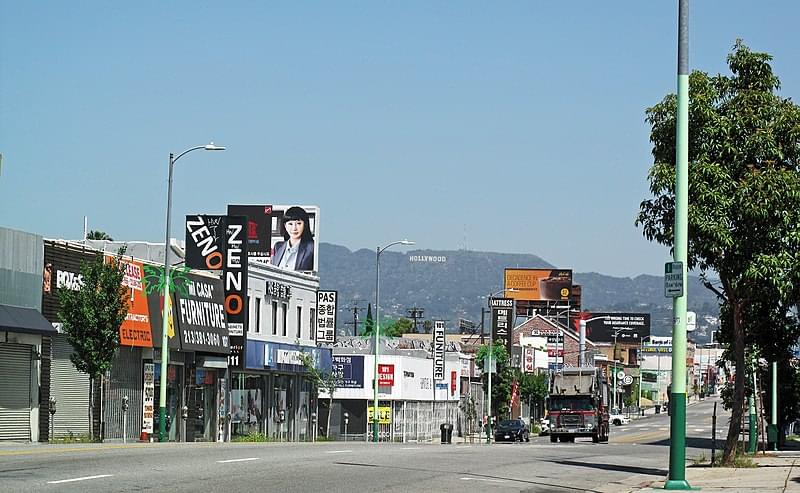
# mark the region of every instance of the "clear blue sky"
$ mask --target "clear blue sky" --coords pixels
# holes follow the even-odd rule
[[[179,161],[175,175],[173,236],[182,236],[182,216],[192,213],[222,213],[228,203],[316,204],[321,207],[320,241],[366,249],[407,237],[424,249],[468,249],[537,254],[559,267],[623,276],[662,272],[669,251],[646,241],[633,223],[639,202],[648,196],[647,172],[652,160],[644,111],[676,87],[676,1],[558,2],[27,2],[0,0],[0,151],[4,155],[0,185],[0,225],[57,238],[81,238],[85,214],[91,229],[101,229],[117,239],[163,241],[168,154],[211,141],[229,148],[225,153],[194,152]],[[796,30],[800,1],[691,1],[690,20],[690,68],[727,73],[725,58],[738,36],[755,50],[771,52],[786,97],[800,94],[800,43]]]

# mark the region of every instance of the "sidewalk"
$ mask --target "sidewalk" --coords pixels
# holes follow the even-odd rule
[[[759,452],[754,456],[749,456],[758,467],[746,468],[731,468],[687,465],[685,477],[689,485],[693,488],[699,488],[704,492],[747,493],[756,491],[769,493],[780,492],[793,492],[800,493],[800,442],[786,441],[783,450],[765,453]],[[663,490],[665,479],[653,482],[644,488],[628,490],[634,492]]]

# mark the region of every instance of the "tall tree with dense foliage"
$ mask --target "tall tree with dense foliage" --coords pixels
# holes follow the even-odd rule
[[[696,70],[690,76],[689,137],[689,268],[719,277],[719,286],[706,285],[719,295],[722,307],[723,334],[737,375],[732,394],[732,417],[722,461],[730,463],[735,455],[745,397],[745,349],[748,340],[758,337],[762,344],[771,345],[786,327],[762,324],[757,315],[796,302],[800,279],[800,110],[791,100],[776,95],[781,85],[770,64],[771,55],[752,51],[738,40],[727,60],[732,75],[712,76]],[[672,247],[675,210],[676,96],[672,93],[646,112],[651,129],[654,163],[649,173],[650,189],[654,198],[642,202],[636,223],[643,228],[643,235],[653,241]]]
[[[331,414],[333,409],[332,405],[333,395],[339,384],[339,382],[333,371],[324,371],[318,368],[312,354],[301,352],[300,359],[305,370],[307,379],[311,382],[314,395],[314,401],[318,403],[319,394],[321,390],[328,394],[328,408],[325,432],[326,439],[330,436],[330,424]]]
[[[499,343],[491,346],[491,352],[493,363],[496,368],[496,372],[492,377],[492,408],[490,411],[491,415],[500,417],[509,416],[510,412],[509,406],[512,392],[512,387],[515,376],[514,370],[509,364],[509,356],[505,347]],[[481,346],[478,350],[475,357],[475,362],[482,371],[482,381],[485,393],[488,392],[488,366],[489,346]]]
[[[368,306],[367,313],[363,326],[363,330],[361,335],[366,335],[371,334],[374,329],[374,321],[372,313],[371,302]]]
[[[70,358],[76,369],[89,375],[90,379],[90,423],[93,423],[92,414],[95,382],[111,369],[113,360],[119,344],[119,329],[127,314],[129,305],[129,291],[122,283],[125,271],[121,259],[125,250],[123,246],[114,258],[107,260],[100,254],[94,261],[82,263],[80,269],[82,284],[80,289],[59,288],[58,295],[61,307],[58,314],[67,340],[74,350]],[[91,434],[94,440],[94,426],[92,425]]]

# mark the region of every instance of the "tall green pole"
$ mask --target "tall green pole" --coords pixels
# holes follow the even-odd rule
[[[772,450],[778,450],[777,446],[778,442],[777,426],[778,422],[778,414],[777,401],[778,397],[777,392],[777,362],[773,361],[772,364],[772,379],[771,392],[772,396],[771,403],[771,423],[775,438],[772,445]]]
[[[379,300],[380,272],[380,255],[382,251],[380,245],[376,250],[376,318],[374,324],[374,354],[375,358],[374,363],[374,373],[373,388],[374,392],[373,403],[373,424],[372,428],[373,442],[378,443],[379,439],[378,407],[379,403],[378,396],[378,370],[379,348],[380,337],[379,333],[380,329]]]
[[[678,27],[678,75],[677,79],[678,103],[676,122],[676,161],[674,251],[674,262],[682,262],[683,294],[673,299],[674,321],[672,339],[673,350],[672,357],[672,392],[670,398],[671,413],[669,474],[664,488],[670,490],[686,490],[691,488],[685,478],[686,440],[686,339],[687,293],[686,286],[688,239],[688,126],[689,82],[688,59],[688,0],[679,0]]]

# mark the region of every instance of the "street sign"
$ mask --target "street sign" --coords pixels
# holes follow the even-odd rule
[[[624,371],[618,371],[617,374],[617,378],[621,380],[624,379],[625,375]]]
[[[665,266],[664,283],[665,297],[672,297],[672,298],[684,296],[684,287],[683,266],[683,262],[666,262]]]
[[[687,332],[691,332],[695,330],[696,328],[696,313],[692,311],[687,311],[687,329],[686,327]]]
[[[631,385],[633,381],[633,377],[629,375],[626,375],[623,380],[623,384],[626,385]]]

